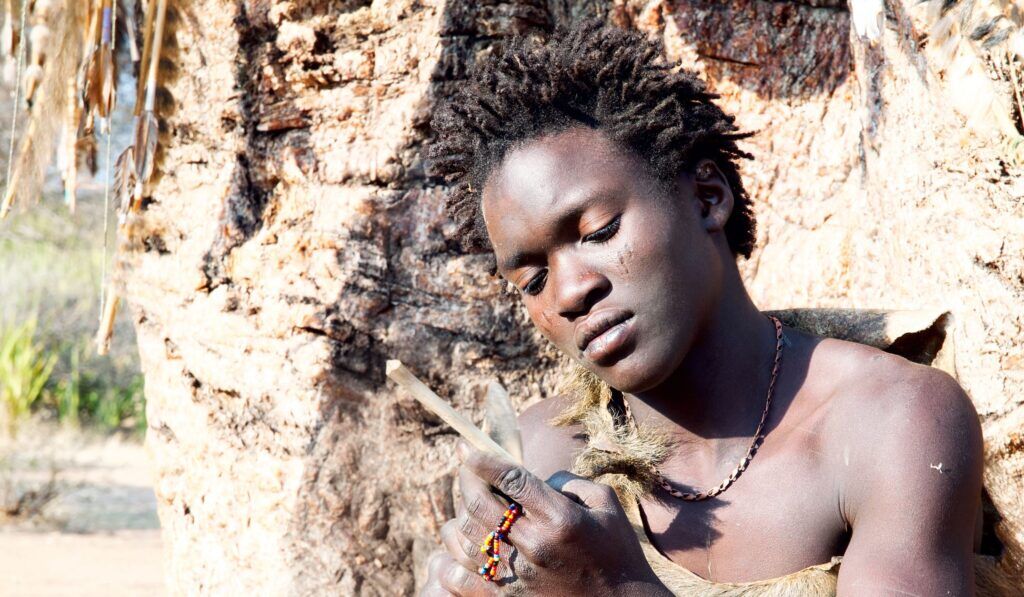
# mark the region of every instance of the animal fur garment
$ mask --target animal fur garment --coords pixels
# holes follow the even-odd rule
[[[969,1],[927,0],[916,4],[913,11],[916,22],[926,36],[925,52],[931,69],[945,81],[944,88],[952,106],[967,119],[972,129],[983,131],[994,131],[1003,136],[1010,157],[1015,161],[1024,161],[1024,137],[1020,134],[1024,120],[1024,0],[979,0]]]
[[[656,469],[668,455],[672,446],[667,436],[650,427],[626,424],[620,406],[613,404],[616,398],[611,389],[592,373],[581,367],[576,367],[561,391],[573,399],[568,409],[551,422],[556,426],[582,425],[588,438],[588,445],[575,459],[573,472],[592,479],[611,474],[620,475],[619,489],[636,498],[649,492],[656,484]]]

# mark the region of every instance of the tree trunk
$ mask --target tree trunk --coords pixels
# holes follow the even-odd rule
[[[134,314],[145,375],[149,425],[172,593],[346,594],[387,595],[414,591],[441,523],[452,515],[451,479],[454,438],[447,428],[383,379],[383,360],[397,357],[462,410],[478,413],[486,381],[499,378],[520,404],[552,394],[562,363],[478,257],[460,255],[443,208],[443,189],[425,175],[422,154],[432,107],[460,83],[475,56],[508,33],[549,31],[554,24],[594,14],[662,36],[669,55],[686,59],[702,72],[743,127],[759,133],[746,146],[757,158],[744,167],[759,222],[759,250],[742,268],[756,301],[766,308],[798,306],[913,308],[938,305],[954,312],[957,370],[982,416],[988,444],[986,485],[1003,519],[997,533],[1014,559],[1024,554],[1023,394],[1024,177],[1009,173],[986,136],[964,133],[963,120],[943,103],[942,86],[915,42],[914,20],[893,2],[881,44],[874,48],[851,37],[847,11],[786,2],[667,2],[404,0],[198,0],[177,3],[166,37],[173,69],[165,69],[158,175],[143,210],[130,221],[122,249],[122,279]]]

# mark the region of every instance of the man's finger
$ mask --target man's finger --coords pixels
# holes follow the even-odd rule
[[[482,595],[490,595],[494,592],[493,587],[478,574],[467,570],[452,559],[449,565],[445,567],[439,579],[442,587],[455,595],[463,597]]]
[[[459,484],[462,495],[459,509],[458,528],[464,537],[481,545],[488,534],[496,529],[504,520],[504,514],[507,508],[506,502],[492,493],[492,486],[472,472],[468,467],[462,466],[459,472]],[[538,549],[538,541],[542,541],[548,529],[543,526],[548,523],[546,519],[532,519],[528,516],[522,516],[517,518],[506,533],[506,543],[516,547],[528,559],[534,556]],[[552,491],[567,505],[572,506],[564,497]]]
[[[565,507],[567,499],[524,468],[502,458],[469,448],[461,449],[464,464],[470,471],[487,484],[497,489],[509,498],[523,506],[527,518],[547,519],[553,511]]]
[[[459,506],[461,514],[476,521],[488,531],[493,530],[503,521],[504,515],[508,507],[508,502],[494,494],[491,485],[481,478],[468,467],[464,466],[459,469],[458,481],[462,499]],[[519,518],[512,528],[527,531],[534,523],[524,518]]]
[[[458,477],[459,490],[461,497],[456,508],[457,512],[458,529],[463,536],[469,539],[482,541],[484,536],[495,528],[500,520],[506,506],[499,498],[492,493],[489,486],[463,466],[459,468]]]
[[[610,486],[593,482],[585,478],[566,471],[557,471],[547,481],[550,486],[575,502],[589,509],[602,510],[614,509],[619,504],[618,497]]]
[[[470,571],[475,571],[479,569],[487,558],[472,541],[460,532],[458,521],[454,519],[447,522],[441,529],[441,539],[449,555],[460,565]]]
[[[490,486],[476,475],[468,467],[462,466],[458,472],[458,481],[461,497],[460,506],[461,510],[460,515],[464,515],[474,519],[486,527],[492,527],[499,523],[507,507],[506,502],[493,493]]]
[[[420,593],[420,597],[447,597],[452,594],[442,586],[440,578],[444,572],[446,566],[451,564],[451,558],[444,550],[440,550],[433,553],[428,562],[428,578]]]

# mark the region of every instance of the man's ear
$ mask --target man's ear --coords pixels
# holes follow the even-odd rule
[[[734,198],[730,185],[714,161],[703,158],[696,165],[692,174],[694,194],[700,208],[701,222],[707,231],[722,231],[730,216],[734,206]]]

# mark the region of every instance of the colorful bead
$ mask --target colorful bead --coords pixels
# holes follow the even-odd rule
[[[496,579],[498,566],[500,562],[500,546],[502,541],[506,541],[506,534],[510,529],[515,520],[521,515],[521,508],[513,502],[508,507],[495,531],[488,534],[481,547],[481,552],[488,556],[487,563],[481,567],[479,573],[485,580],[492,581]]]

